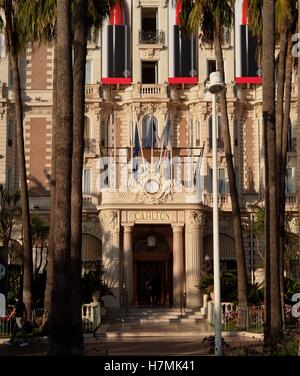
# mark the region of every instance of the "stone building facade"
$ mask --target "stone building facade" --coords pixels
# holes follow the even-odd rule
[[[126,0],[123,24],[127,25],[123,41],[126,45],[124,77],[109,77],[110,59],[108,31],[111,20],[106,20],[99,34],[91,32],[88,48],[86,71],[85,144],[83,182],[84,195],[83,200],[83,259],[86,270],[94,270],[101,262],[104,281],[113,289],[117,299],[112,298],[106,303],[119,306],[127,300],[130,305],[139,306],[150,304],[149,282],[159,278],[160,288],[159,303],[164,306],[185,304],[190,307],[201,306],[201,298],[196,287],[202,275],[204,258],[212,257],[211,124],[211,97],[204,87],[210,72],[216,69],[214,49],[209,45],[202,46],[196,37],[196,63],[190,77],[172,78],[174,59],[174,39],[172,35],[176,10],[168,0]],[[249,277],[254,283],[256,271],[262,264],[251,228],[253,221],[253,204],[262,202],[263,193],[262,86],[256,83],[237,83],[235,70],[236,58],[236,29],[227,30],[223,48],[230,128],[237,182],[243,219],[245,223],[245,247]],[[53,46],[31,46],[20,60],[25,111],[24,128],[27,170],[30,194],[30,207],[33,212],[47,218],[49,213],[49,176],[51,172],[51,147]],[[13,190],[18,187],[18,178],[11,69],[8,58],[1,54],[0,65],[0,155],[0,181]],[[223,270],[235,270],[234,236],[231,217],[231,205],[221,136],[218,136],[219,187],[221,258]],[[291,122],[288,159],[287,194],[287,211],[296,212],[295,177],[296,158],[294,144],[295,134],[297,86],[293,84]],[[158,145],[146,146],[149,124],[155,124],[155,135]],[[170,129],[171,148],[162,142],[166,129]]]

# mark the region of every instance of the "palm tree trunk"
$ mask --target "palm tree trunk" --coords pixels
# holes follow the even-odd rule
[[[300,218],[300,69],[299,54],[298,57],[298,65],[297,72],[298,74],[297,79],[298,93],[297,114],[298,119],[297,128],[297,144],[296,148],[297,154],[297,175],[296,173],[297,179],[297,198],[298,214],[298,218]],[[298,254],[300,254],[300,222],[298,219]],[[298,34],[300,30],[300,12],[298,12]],[[299,344],[298,353],[300,356],[300,334],[299,337]],[[300,8],[300,0],[298,0],[298,11]],[[299,258],[299,264],[300,262],[300,256]]]
[[[83,349],[82,322],[81,311],[82,302],[81,285],[81,255],[82,233],[82,176],[84,148],[84,119],[85,97],[85,70],[87,50],[87,0],[76,0],[74,11],[74,52],[73,75],[74,84],[73,99],[73,115],[74,119],[73,132],[72,176],[71,220],[71,257],[72,289],[71,301],[72,311],[72,330],[73,354],[80,354]]]
[[[286,61],[285,88],[284,114],[282,136],[281,165],[280,188],[280,198],[279,203],[280,209],[280,213],[285,213],[286,193],[286,182],[285,180],[286,174],[288,135],[290,119],[291,99],[292,83],[293,62],[292,47],[291,36],[288,41],[288,45]],[[285,308],[284,285],[284,269],[286,234],[285,222],[285,218],[281,215],[279,218],[283,217],[283,221],[281,221],[280,226],[279,248],[280,250],[280,285],[283,322],[285,322]]]
[[[270,289],[270,322],[267,327],[268,333],[268,340],[273,341],[267,345],[272,349],[276,348],[278,339],[281,335],[282,327],[282,323],[280,297],[279,264],[278,222],[276,171],[276,134],[275,111],[275,37],[275,6],[273,0],[265,0],[263,4],[263,55],[262,64],[264,80],[263,81],[263,120],[266,131],[267,147],[266,151],[268,171],[265,179],[268,180],[268,187],[269,191],[265,199],[269,201],[266,205],[269,209],[266,213],[266,221],[269,227],[269,237],[268,246],[265,253],[270,255],[269,259],[270,280],[266,282],[266,290]]]
[[[235,243],[237,264],[238,284],[238,305],[242,312],[248,304],[247,293],[247,274],[244,247],[240,210],[238,194],[236,183],[235,171],[233,161],[230,133],[227,108],[226,90],[220,94],[221,122],[222,120],[222,131],[228,176],[232,206],[232,211],[233,225],[235,236]],[[214,40],[215,48],[218,70],[222,72],[224,78],[224,64],[221,40],[221,30],[215,30]]]
[[[22,218],[23,248],[23,260],[24,264],[23,271],[23,300],[26,306],[27,320],[31,320],[32,308],[33,302],[32,300],[33,296],[32,292],[33,284],[33,269],[32,246],[30,219],[29,203],[25,156],[24,138],[23,119],[23,107],[21,95],[21,90],[20,75],[18,61],[18,54],[12,22],[13,9],[11,0],[7,0],[5,3],[6,35],[7,39],[7,43],[11,60],[14,85],[15,107],[15,117],[17,133],[18,171],[19,169],[20,187],[21,196]]]
[[[51,167],[50,190],[50,220],[49,239],[49,243],[47,259],[47,275],[45,295],[44,304],[44,309],[50,313],[51,307],[51,297],[53,285],[53,262],[54,234],[55,212],[55,196],[56,188],[55,173],[56,157],[55,146],[56,136],[55,138],[56,130],[56,122],[57,100],[57,62],[56,49],[54,45],[54,53],[53,82],[53,90],[52,121],[52,144]]]
[[[276,176],[277,187],[278,217],[278,231],[279,243],[280,265],[280,289],[281,303],[282,319],[284,323],[284,266],[283,262],[284,258],[284,243],[285,221],[284,212],[285,214],[285,195],[282,196],[281,186],[282,184],[282,176],[285,177],[282,173],[282,143],[283,139],[284,101],[284,94],[286,70],[287,51],[288,39],[288,29],[285,25],[280,37],[280,46],[279,59],[277,73],[277,90],[276,113],[276,169],[277,167]],[[283,205],[281,204],[281,200],[283,200]]]
[[[50,330],[49,337],[49,355],[72,355],[71,312],[71,282],[70,263],[71,259],[70,255],[71,227],[70,223],[71,211],[71,182],[72,152],[73,100],[72,63],[71,11],[71,0],[61,0],[57,2],[57,36],[56,43],[57,65],[57,104],[57,120],[55,136],[56,150],[56,162],[55,175],[56,179],[55,212],[56,216],[54,226],[53,269],[53,285],[51,301],[51,308],[49,326]]]

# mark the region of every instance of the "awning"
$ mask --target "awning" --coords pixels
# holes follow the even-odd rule
[[[220,259],[223,260],[236,260],[235,244],[235,240],[231,237],[228,235],[220,233],[219,237],[220,251]],[[204,259],[207,254],[212,260],[213,258],[213,234],[210,234],[204,238]]]

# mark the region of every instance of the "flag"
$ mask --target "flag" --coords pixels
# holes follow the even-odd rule
[[[137,160],[138,154],[140,150],[140,142],[139,138],[138,123],[136,123],[135,130],[134,148],[133,153],[133,172],[136,172],[138,168],[138,162]]]
[[[146,148],[153,148],[156,146],[158,138],[157,137],[157,132],[156,121],[153,115],[148,115],[143,121],[143,147]]]
[[[172,141],[171,128],[171,124],[170,120],[167,121],[166,130],[166,137],[165,144],[164,146],[166,147],[165,158],[166,159],[170,160],[171,159]]]
[[[138,124],[136,123],[135,131],[134,148],[134,156],[137,156],[140,150],[140,142],[139,137]]]

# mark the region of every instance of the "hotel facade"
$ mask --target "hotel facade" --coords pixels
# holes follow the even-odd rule
[[[85,144],[83,178],[83,271],[98,270],[118,299],[107,299],[107,305],[122,306],[127,298],[129,306],[144,306],[149,304],[149,280],[158,279],[161,287],[160,306],[174,306],[201,307],[202,299],[197,288],[207,261],[212,258],[212,119],[211,96],[205,87],[210,73],[216,70],[215,52],[211,45],[201,45],[197,37],[190,37],[180,32],[180,1],[177,7],[167,0],[126,0],[123,6],[114,8],[99,33],[92,30],[89,37],[86,70]],[[262,205],[264,175],[262,117],[262,90],[260,72],[255,59],[255,40],[247,27],[246,1],[236,0],[235,23],[231,30],[224,30],[223,48],[225,67],[225,78],[233,155],[244,229],[244,239],[249,281],[259,281],[258,269],[263,265],[260,248],[253,231],[255,212],[253,205]],[[49,220],[49,177],[51,171],[53,46],[31,46],[20,59],[23,98],[25,107],[24,132],[31,211]],[[4,52],[4,37],[1,36],[0,82],[0,155],[0,181],[11,190],[18,189],[18,180],[13,85],[10,63]],[[235,244],[225,157],[221,133],[222,119],[218,115],[218,185],[219,193],[221,270],[236,271]],[[297,87],[295,77],[293,85],[287,173],[286,211],[296,214],[295,171],[296,167],[295,136]],[[17,230],[14,235],[16,242],[21,240]]]

